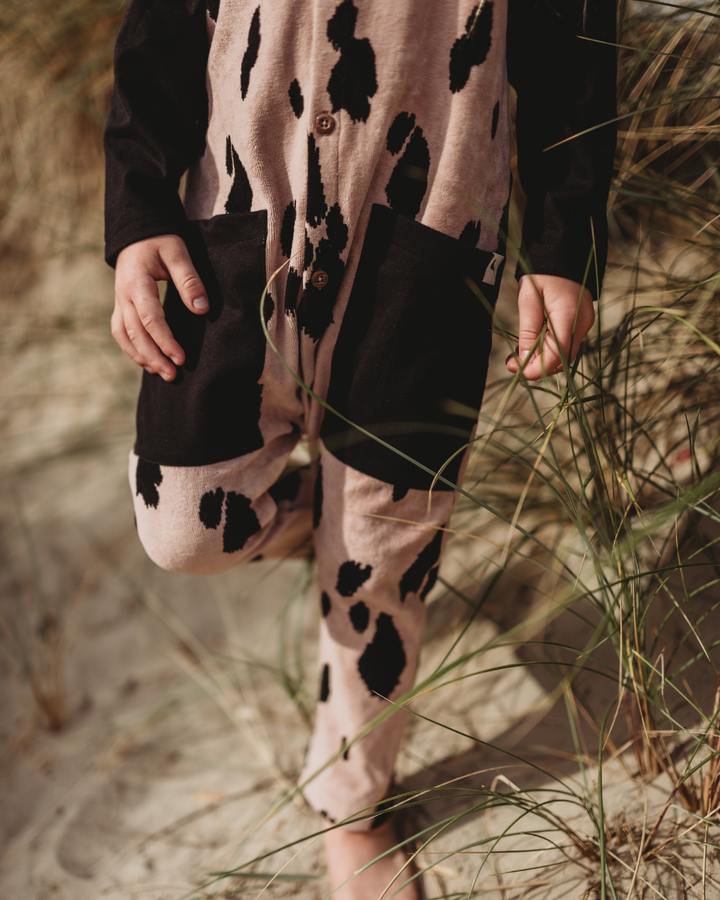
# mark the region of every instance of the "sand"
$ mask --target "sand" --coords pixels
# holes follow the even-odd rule
[[[109,274],[92,258],[50,264],[21,309],[3,308],[3,329],[12,351],[3,354],[2,541],[2,623],[0,713],[0,899],[59,900],[259,896],[323,899],[329,893],[317,835],[321,821],[293,791],[309,736],[315,692],[317,610],[311,564],[261,562],[209,579],[162,573],[146,559],[135,535],[124,467],[133,432],[133,400],[138,375],[114,348],[106,333],[111,291]],[[580,767],[563,699],[522,647],[497,645],[503,630],[532,617],[534,606],[526,588],[504,582],[455,648],[454,641],[467,615],[467,604],[440,583],[428,599],[429,622],[420,678],[430,675],[446,656],[488,644],[490,649],[454,674],[495,668],[417,698],[410,723],[398,762],[398,788],[419,800],[400,820],[404,833],[439,833],[416,859],[432,869],[424,878],[426,897],[480,895],[505,900],[569,900],[601,897],[597,840],[592,824],[598,802],[597,737],[589,726],[580,732]],[[720,897],[718,852],[703,855],[704,828],[673,803],[665,815],[656,856],[636,864],[639,846],[666,803],[673,787],[663,774],[650,781],[635,778],[635,760],[626,749],[603,765],[603,796],[617,897]],[[33,701],[23,661],[47,672],[46,698],[63,725],[51,731]],[[441,570],[445,581],[460,585],[478,549],[457,541]],[[611,682],[589,678],[578,687],[602,709],[616,690]],[[242,877],[218,880],[218,875],[287,844],[294,845],[244,869]],[[557,632],[582,641],[569,613],[556,619]],[[545,801],[544,816],[521,808],[533,799]],[[501,800],[509,791],[520,791],[512,805]],[[495,372],[506,354],[498,347]]]

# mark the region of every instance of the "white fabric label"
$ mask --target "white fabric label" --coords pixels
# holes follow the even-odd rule
[[[483,279],[483,283],[495,286],[497,274],[500,264],[504,259],[503,255],[497,253],[493,253],[493,258],[487,268]]]

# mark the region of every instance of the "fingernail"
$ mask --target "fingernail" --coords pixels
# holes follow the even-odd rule
[[[192,301],[192,304],[195,309],[202,311],[209,309],[209,304],[208,300],[204,297],[198,297]]]
[[[530,354],[530,351],[526,350],[527,351],[522,351],[520,354],[520,362],[524,362]]]
[[[144,369],[147,373],[152,374],[153,374],[153,370],[149,367],[144,367]]]
[[[165,372],[161,372],[161,377],[166,381],[170,381],[171,377],[170,373]]]
[[[182,365],[180,358],[176,357],[171,357],[172,361],[174,362],[176,366],[178,366]]]

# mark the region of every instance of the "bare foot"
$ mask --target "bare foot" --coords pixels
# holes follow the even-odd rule
[[[391,822],[382,827],[368,832],[352,832],[339,829],[326,832],[324,836],[329,881],[333,891],[332,900],[377,900],[381,897],[388,898],[414,874],[414,868],[408,865],[388,890],[388,885],[407,863],[407,854],[402,846],[384,857],[357,876],[352,877],[355,872],[395,845],[398,841]],[[419,896],[415,880],[403,887],[395,896],[395,900],[418,900]]]

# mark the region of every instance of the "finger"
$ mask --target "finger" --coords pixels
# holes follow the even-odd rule
[[[549,374],[560,370],[565,364],[569,365],[574,361],[583,339],[594,322],[595,316],[591,296],[587,290],[575,300],[567,297],[560,303],[551,302],[548,314],[548,348],[555,359],[546,358],[546,367]]]
[[[592,296],[587,289],[583,293],[578,311],[575,324],[572,346],[572,360],[576,356],[582,342],[593,325],[595,321],[595,311]]]
[[[545,322],[545,313],[540,295],[529,277],[524,275],[520,280],[518,291],[519,335],[517,353],[516,357],[510,356],[506,362],[507,369],[514,373],[518,371],[522,362],[531,354],[531,359],[537,356],[539,349],[536,344]],[[526,366],[524,372],[528,371]]]
[[[115,309],[111,318],[111,332],[113,337],[126,355],[130,357],[136,364],[147,369],[147,360],[138,351],[128,336],[126,331],[120,306],[116,304]]]
[[[523,374],[527,380],[537,380],[562,370],[562,360],[555,342],[548,333],[545,338],[539,351],[523,368]]]
[[[560,303],[555,302],[557,298],[547,301],[550,308],[548,312],[548,330],[544,341],[540,358],[533,361],[524,369],[525,376],[531,380],[560,372],[575,359],[583,339],[594,322],[595,316],[590,293],[579,299],[580,306],[564,297]]]
[[[548,318],[548,337],[546,341],[546,353],[545,364],[548,374],[552,374],[563,367],[563,363],[568,364],[574,359],[572,351],[574,322],[570,317],[550,314]]]
[[[119,299],[123,307],[123,316],[128,333],[130,333],[130,322],[135,329],[135,319],[128,316],[128,309],[133,308],[143,329],[162,352],[177,365],[182,365],[186,357],[181,346],[174,338],[165,318],[164,311],[159,299],[156,283],[148,274],[136,278],[132,285],[129,295],[119,294]]]
[[[526,378],[530,380],[536,380],[562,371],[564,367],[564,361],[569,364],[572,358],[570,351],[573,339],[573,332],[574,316],[549,313],[547,332],[537,354],[528,362],[523,371]]]
[[[161,257],[166,269],[186,307],[195,314],[203,314],[209,310],[209,303],[205,289],[199,276],[191,260],[184,241],[178,239],[162,249]]]
[[[124,327],[128,337],[139,356],[145,360],[145,366],[160,375],[167,381],[173,380],[176,374],[176,368],[163,352],[156,342],[149,333],[134,304],[125,304],[122,310]]]

